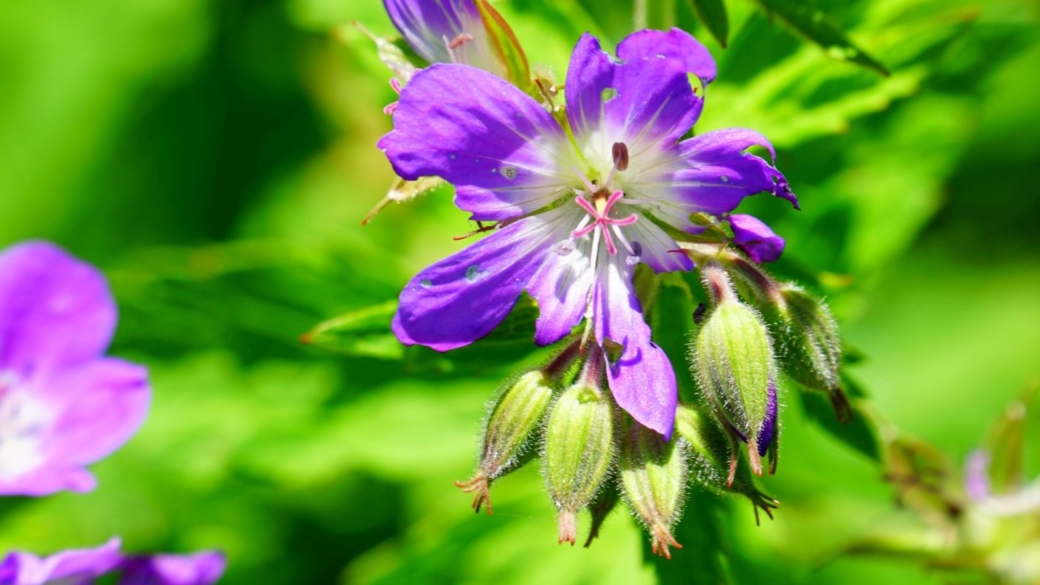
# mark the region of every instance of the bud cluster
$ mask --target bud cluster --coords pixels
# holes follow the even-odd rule
[[[618,351],[610,343],[592,344],[583,338],[573,341],[545,367],[526,372],[507,385],[490,406],[475,474],[470,480],[455,484],[467,492],[475,492],[473,509],[492,511],[489,492],[492,481],[536,458],[540,460],[548,491],[558,513],[558,542],[577,543],[579,513],[587,508],[592,520],[584,546],[588,547],[598,535],[606,518],[622,501],[651,537],[652,551],[670,559],[672,549],[683,548],[674,535],[689,482],[718,495],[735,494],[750,500],[758,520],[760,510],[770,517],[780,503],[756,487],[753,475],[776,472],[780,431],[779,385],[783,374],[807,388],[829,393],[839,417],[847,421],[852,410],[840,386],[841,349],[836,324],[825,304],[795,284],[777,282],[759,266],[726,247],[702,246],[685,250],[696,261],[708,299],[694,314],[695,329],[689,341],[689,362],[700,396],[684,398],[677,407],[673,437],[667,437],[638,423],[616,403],[607,383],[607,369]],[[656,296],[659,286],[636,287],[644,295]]]
[[[848,422],[852,417],[852,408],[841,387],[841,346],[836,323],[825,303],[796,284],[778,282],[756,262],[725,245],[701,243],[684,246],[684,251],[697,263],[710,306],[701,305],[694,314],[697,331],[689,347],[691,369],[701,391],[706,409],[730,444],[726,482],[731,488],[736,480],[740,456],[735,448],[739,441],[747,444],[748,463],[752,472],[761,476],[766,466],[770,474],[775,473],[778,456],[781,400],[777,397],[782,374],[808,389],[827,392],[840,422]],[[762,458],[768,456],[768,466],[763,465]]]
[[[587,548],[598,535],[604,521],[622,500],[651,535],[654,551],[668,558],[671,548],[681,548],[670,529],[678,521],[688,478],[688,445],[683,439],[666,440],[662,435],[633,421],[615,402],[606,384],[607,352],[594,346],[586,346],[586,355],[580,355],[580,341],[570,345],[545,368],[527,372],[508,385],[492,404],[485,427],[476,474],[468,481],[455,483],[466,492],[476,492],[472,508],[477,511],[486,504],[488,513],[492,513],[489,490],[493,480],[514,470],[535,458],[526,456],[539,442],[541,464],[547,487],[558,514],[559,542],[577,543],[578,513],[588,508],[592,521],[585,544]]]

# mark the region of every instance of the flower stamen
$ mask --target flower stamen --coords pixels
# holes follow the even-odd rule
[[[397,108],[399,101],[394,101],[383,108],[383,113],[387,115],[393,115]],[[399,96],[402,90],[402,83],[396,78],[391,78],[389,83],[392,88]]]
[[[467,43],[473,41],[474,37],[470,34],[465,32],[461,32],[452,39],[450,41],[446,36],[442,37],[449,54],[452,63],[460,63],[458,52],[458,49]]]
[[[594,234],[593,247],[591,260],[595,262],[600,232],[605,241],[609,254],[615,255],[617,250],[610,233],[608,226],[626,226],[634,224],[638,218],[636,213],[622,219],[611,218],[609,214],[614,204],[624,196],[623,191],[615,191],[607,197],[605,191],[597,191],[593,197],[594,204],[581,196],[576,197],[575,202],[587,212],[586,221],[590,218],[594,221],[586,225],[585,219],[572,234],[574,238],[580,238],[594,231],[597,227],[602,228]],[[622,235],[621,239],[626,247],[631,252],[631,247]],[[616,227],[613,231],[620,235]]]

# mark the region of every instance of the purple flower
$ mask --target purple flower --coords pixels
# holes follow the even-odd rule
[[[785,239],[779,236],[768,226],[758,219],[750,215],[732,214],[727,218],[733,231],[734,236],[733,240],[748,256],[752,260],[757,263],[771,262],[777,260],[784,251]]]
[[[10,552],[0,565],[0,585],[37,585],[61,583],[71,585],[91,585],[97,578],[111,574],[119,574],[121,578],[114,582],[122,585],[209,585],[216,582],[223,574],[226,562],[222,554],[215,551],[206,551],[188,555],[164,555],[133,557],[124,557],[120,551],[120,538],[114,538],[98,548],[68,550],[43,558],[24,552]]]
[[[494,234],[419,273],[405,288],[392,328],[403,343],[427,345],[441,351],[463,346],[489,333],[508,313],[522,291],[527,291],[541,307],[534,338],[541,345],[557,342],[586,316],[598,342],[610,341],[621,346],[620,356],[608,367],[609,384],[618,404],[644,425],[669,436],[676,406],[676,377],[665,353],[651,341],[632,282],[634,266],[642,261],[659,273],[693,268],[667,229],[695,234],[703,229],[689,218],[693,213],[724,214],[734,209],[744,197],[765,191],[795,201],[781,174],[767,162],[743,151],[754,144],[772,148],[759,133],[738,129],[717,131],[680,141],[699,116],[704,101],[690,85],[689,72],[707,85],[716,74],[709,52],[687,33],[675,30],[635,32],[618,45],[618,60],[603,52],[595,37],[585,34],[574,49],[566,79],[566,117],[570,133],[536,101],[503,80],[473,67],[439,64],[418,72],[406,87],[394,117],[395,129],[379,142],[400,177],[440,176],[456,186],[455,203],[478,221],[498,221]]]
[[[51,243],[31,242],[12,246],[0,254],[0,495],[43,495],[62,490],[90,491],[97,482],[83,467],[112,453],[136,431],[145,417],[151,395],[144,367],[104,356],[117,321],[116,307],[103,277],[94,267],[75,259]]]
[[[226,560],[219,551],[204,551],[188,555],[159,555],[127,558],[122,564],[120,570],[123,576],[120,585],[208,585],[217,581],[223,574],[226,567]]]
[[[415,52],[429,63],[462,63],[480,68],[503,77],[507,76],[505,66],[496,55],[480,12],[474,0],[384,0],[384,5],[392,22]]]
[[[9,553],[0,565],[0,585],[42,585],[48,583],[62,583],[70,585],[89,585],[97,578],[113,570],[119,563],[121,559],[119,538],[114,538],[102,546],[90,549],[77,549],[60,552],[45,558],[41,558],[28,553],[20,552]]]

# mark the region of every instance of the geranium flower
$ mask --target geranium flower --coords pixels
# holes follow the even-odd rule
[[[118,574],[119,578],[111,582],[121,585],[209,585],[216,582],[224,573],[226,562],[222,554],[215,551],[205,551],[188,555],[164,555],[126,557],[120,550],[121,543],[119,538],[113,538],[103,545],[95,548],[67,550],[42,558],[32,554],[18,551],[9,553],[0,564],[0,585],[43,585],[48,584],[89,585],[95,583],[98,578],[108,575]]]
[[[394,117],[395,128],[379,142],[400,177],[440,176],[456,186],[455,204],[480,222],[498,221],[493,234],[419,273],[404,289],[392,327],[401,341],[444,351],[463,346],[489,333],[506,316],[523,290],[540,305],[535,338],[540,345],[558,341],[586,316],[598,342],[613,348],[607,377],[616,402],[642,424],[667,436],[671,433],[676,403],[676,378],[666,355],[652,340],[633,286],[633,268],[642,261],[657,272],[692,269],[692,261],[677,253],[676,234],[696,234],[704,228],[690,218],[698,212],[719,216],[733,210],[744,197],[765,191],[795,201],[782,175],[766,161],[743,151],[756,144],[771,149],[764,137],[750,130],[723,130],[681,140],[697,119],[704,103],[687,74],[692,73],[704,86],[715,78],[715,65],[707,50],[683,30],[637,32],[621,41],[615,59],[602,50],[596,37],[585,33],[574,50],[566,77],[566,123],[562,123],[519,89],[484,71],[462,65],[436,64],[418,73],[406,87]]]
[[[0,495],[43,495],[62,490],[90,491],[97,482],[83,466],[103,458],[123,444],[140,427],[148,408],[150,394],[145,367],[103,356],[114,332],[117,318],[116,307],[103,277],[94,267],[73,258],[53,244],[32,242],[12,246],[0,255]]]

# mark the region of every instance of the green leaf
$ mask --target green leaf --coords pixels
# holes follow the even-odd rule
[[[727,12],[723,0],[690,0],[693,7],[697,15],[711,34],[719,43],[724,49],[727,45],[729,26],[729,22]]]
[[[886,67],[852,43],[842,30],[828,19],[821,10],[815,8],[806,3],[795,0],[755,0],[767,14],[779,16],[799,33],[826,50],[828,55],[836,59],[850,61],[875,70],[888,77],[889,73]]]
[[[401,360],[404,355],[404,348],[391,331],[390,323],[398,304],[395,300],[369,307],[348,313],[321,323],[301,337],[301,342],[335,352],[355,356],[363,356],[394,360]]]
[[[855,400],[851,401],[854,418],[849,422],[844,424],[838,421],[828,398],[821,392],[801,390],[795,393],[799,396],[806,415],[822,429],[850,447],[871,459],[881,462],[881,455],[876,430],[873,422]]]

